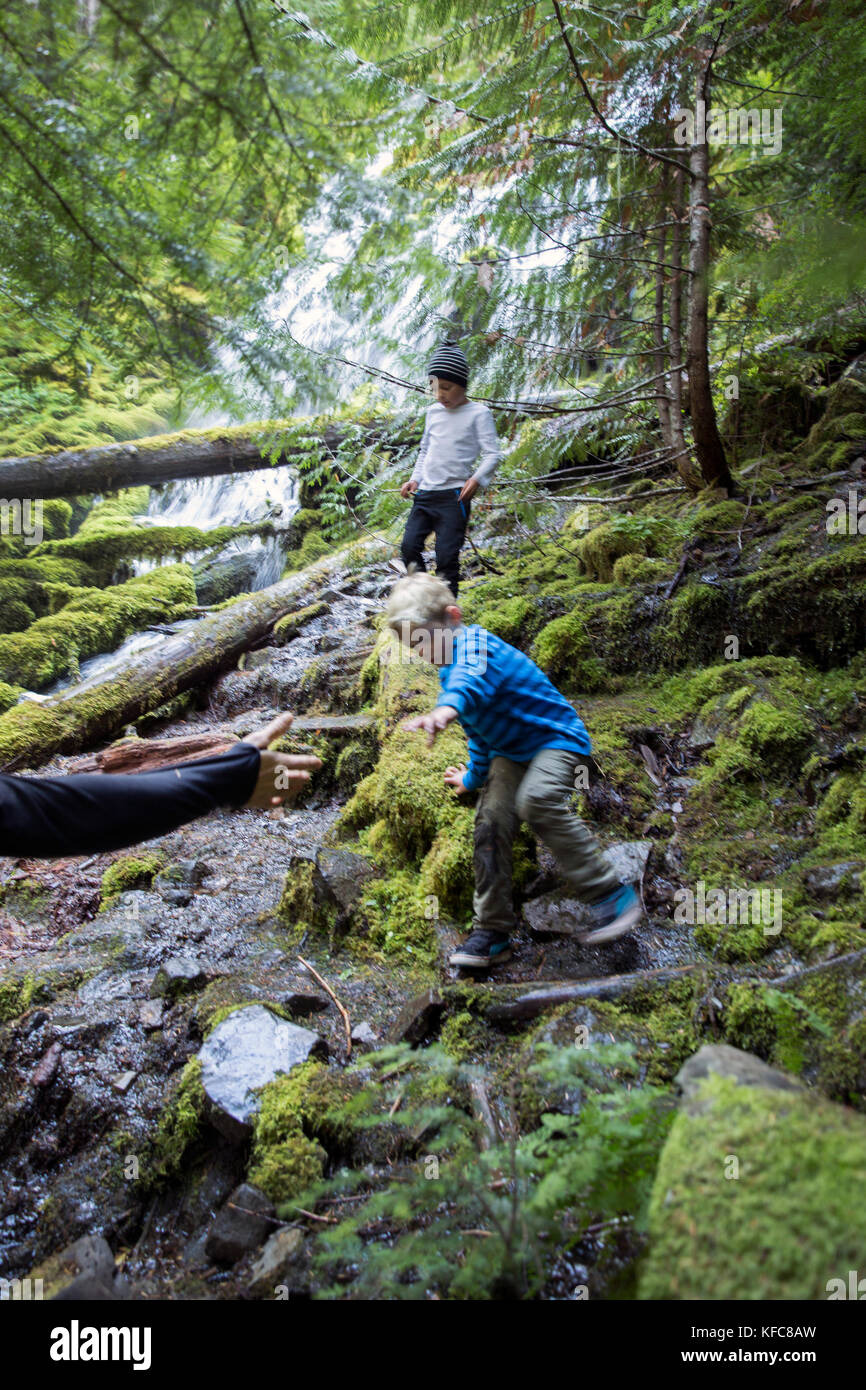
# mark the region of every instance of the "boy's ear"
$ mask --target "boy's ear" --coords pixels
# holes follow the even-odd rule
[[[450,621],[457,623],[462,622],[462,611],[458,605],[452,604],[445,607],[445,612]]]

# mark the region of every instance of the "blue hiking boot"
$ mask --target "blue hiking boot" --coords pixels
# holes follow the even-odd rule
[[[642,904],[640,898],[631,885],[621,885],[618,889],[603,899],[587,906],[594,920],[595,925],[579,935],[580,943],[593,945],[610,941],[626,934],[635,926],[642,916]]]
[[[451,954],[450,959],[451,966],[473,968],[486,968],[512,958],[508,935],[494,930],[476,928],[470,934],[466,941]]]

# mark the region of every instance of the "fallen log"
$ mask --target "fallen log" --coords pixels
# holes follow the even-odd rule
[[[44,702],[16,705],[0,717],[0,758],[3,772],[24,766],[37,767],[57,754],[81,751],[112,738],[122,727],[234,665],[241,653],[265,637],[278,618],[298,607],[300,599],[315,592],[345,566],[349,552],[347,548],[329,556],[259,592],[236,601],[226,609],[204,618],[189,629],[136,655],[105,681],[76,692],[74,687]],[[354,555],[392,549],[383,538],[355,542],[351,548]]]
[[[648,985],[668,983],[682,979],[707,967],[699,963],[678,967],[669,967],[590,980],[554,982],[539,988],[534,981],[528,992],[500,1003],[491,1003],[484,1011],[486,1020],[495,1024],[506,1024],[530,1019],[550,1008],[569,1002],[578,1002],[585,999],[608,1000],[623,998]],[[516,986],[504,986],[508,991],[513,990]]]
[[[187,431],[80,450],[64,450],[56,453],[0,459],[0,497],[7,499],[44,499],[110,492],[129,486],[165,484],[176,479],[248,472],[270,466],[262,454],[262,443],[284,428],[288,445],[277,462],[285,465],[308,451],[310,436],[318,435],[325,449],[335,451],[343,438],[344,429],[311,419],[308,436],[303,434],[296,419],[255,426],[244,426],[215,430]],[[386,425],[374,422],[366,427],[360,447],[379,437]]]
[[[235,737],[213,732],[203,732],[160,739],[130,737],[112,744],[87,758],[76,761],[68,770],[75,772],[133,773],[142,770],[151,770],[225,752],[239,740]],[[336,737],[377,727],[377,720],[368,714],[339,716],[296,717],[288,734],[317,733]]]

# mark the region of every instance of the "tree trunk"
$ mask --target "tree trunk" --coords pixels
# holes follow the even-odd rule
[[[709,107],[712,57],[710,53],[698,75],[696,86],[695,129],[690,155],[690,250],[689,263],[691,292],[687,368],[688,374],[690,412],[698,462],[705,487],[734,490],[734,483],[729,470],[717,423],[711,392],[708,346],[709,251],[711,223],[709,201],[709,152],[705,118]]]
[[[165,484],[176,479],[245,472],[268,467],[254,427],[231,428],[223,432],[203,431],[152,437],[146,440],[18,458],[0,459],[0,497],[7,499],[44,499],[112,492],[124,487]],[[321,432],[321,441],[328,449],[336,449],[343,435],[335,426]],[[290,445],[278,462],[287,463],[304,454],[301,445]],[[365,429],[363,443],[368,443],[381,435],[384,425],[373,423]],[[287,422],[287,429],[295,422]]]
[[[666,229],[663,224],[658,231],[656,242],[655,301],[654,310],[654,358],[657,383],[657,398],[659,423],[662,440],[666,449],[673,449],[670,405],[666,375],[664,310],[665,298],[664,286],[665,278],[664,266],[666,242]],[[667,199],[667,170],[663,179],[662,219],[666,219]]]
[[[0,716],[0,756],[3,772],[24,766],[37,767],[57,754],[86,749],[114,736],[123,726],[235,664],[241,653],[266,636],[276,620],[299,607],[299,600],[326,583],[346,564],[346,551],[341,551],[203,620],[190,629],[137,656],[107,680],[77,693],[73,690],[40,704],[20,704]],[[387,541],[371,540],[353,545],[372,552],[379,548],[391,548]]]
[[[683,360],[682,328],[685,278],[682,273],[683,240],[687,214],[685,206],[685,175],[683,169],[677,169],[674,180],[673,217],[675,224],[672,240],[671,262],[672,266],[670,305],[670,354],[672,365],[669,390],[671,435],[677,470],[685,485],[694,493],[700,489],[702,481],[689,456],[684,431],[682,402],[683,388],[683,374],[680,364]]]

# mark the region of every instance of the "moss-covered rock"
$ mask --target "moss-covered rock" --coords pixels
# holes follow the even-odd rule
[[[710,1075],[678,1115],[661,1156],[650,1209],[650,1250],[640,1281],[641,1299],[749,1300],[827,1299],[837,1278],[847,1282],[848,1271],[859,1269],[866,1236],[866,1215],[859,1195],[866,1177],[866,1119],[811,1092],[740,1084],[730,1075]]]
[[[124,892],[140,888],[149,888],[165,862],[163,856],[155,853],[148,853],[142,855],[126,856],[114,861],[104,873],[101,882],[101,895],[103,908],[109,906],[115,898]]]

